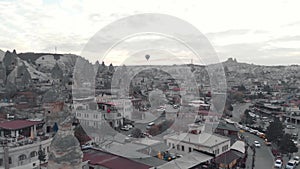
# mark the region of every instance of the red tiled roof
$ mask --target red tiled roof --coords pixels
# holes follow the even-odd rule
[[[37,121],[21,120],[13,120],[11,121],[7,121],[0,123],[0,128],[10,130],[14,130],[21,129],[32,126],[34,125],[44,123],[41,121]]]
[[[144,164],[142,164],[124,157],[119,156],[105,152],[98,150],[93,149],[89,149],[85,151],[84,150],[83,161],[89,161],[90,164],[95,165],[99,165],[107,168],[114,169],[126,168],[135,169],[148,169],[152,167]]]
[[[174,86],[173,91],[180,91],[184,89],[176,87],[175,87]]]

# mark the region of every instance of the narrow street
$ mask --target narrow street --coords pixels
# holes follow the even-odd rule
[[[254,141],[259,141],[261,145],[261,147],[259,148],[254,148],[256,149],[255,158],[255,169],[269,169],[274,168],[274,158],[271,152],[271,148],[270,147],[265,145],[263,141],[264,140],[260,138],[255,135],[248,133],[245,132],[244,135],[247,140],[249,144],[249,145],[253,145]],[[245,167],[250,169],[252,166],[252,160],[248,160],[247,161],[247,167]],[[248,154],[248,158],[250,158],[252,159],[252,151],[249,146],[248,153],[250,150],[251,154]]]
[[[274,168],[274,165],[275,159],[271,151],[271,147],[267,146],[264,144],[264,140],[253,134],[247,133],[249,132],[244,132],[243,134],[250,145],[253,145],[254,141],[259,141],[261,145],[261,147],[259,148],[255,148],[256,153],[255,154],[255,163],[254,168],[257,169],[269,169]],[[246,103],[242,104],[236,104],[232,107],[234,107],[232,120],[238,122],[240,121],[240,117],[249,106],[252,103]],[[246,169],[252,169],[252,153],[253,153],[250,147],[248,149],[248,157],[246,165]],[[300,126],[298,125],[297,124],[296,129],[286,129],[285,132],[290,133],[299,133],[299,130]],[[285,166],[289,159],[285,156],[283,158],[283,168],[285,168]],[[293,154],[299,156],[300,152]],[[296,169],[300,168],[299,164],[296,168]],[[298,146],[299,148],[299,143]]]

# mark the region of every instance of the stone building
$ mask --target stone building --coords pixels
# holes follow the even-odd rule
[[[66,118],[71,113],[66,112],[68,108],[64,105],[64,101],[60,94],[60,91],[54,88],[52,88],[46,92],[43,96],[43,100],[42,98],[44,113],[46,133],[50,133],[54,132],[53,128],[56,124],[56,126]]]
[[[0,61],[0,86],[3,87],[4,87],[4,86],[6,82],[6,69],[2,61]]]
[[[13,120],[11,121],[5,121],[0,124],[0,135],[1,145],[4,147],[0,149],[0,168],[4,167],[6,163],[10,168],[21,166],[23,169],[25,164],[27,166],[34,167],[39,164],[38,157],[38,152],[41,145],[42,150],[45,151],[46,161],[48,157],[49,149],[52,138],[40,134],[38,133],[43,133],[42,127],[43,123],[42,121],[24,120]]]
[[[59,129],[55,136],[54,137],[50,146],[50,152],[48,162],[48,169],[82,169],[82,162],[83,154],[81,150],[80,144],[76,137],[75,138],[72,123],[73,118],[70,116],[66,118],[66,120],[59,125]]]
[[[53,78],[53,82],[56,83],[60,83],[62,81],[63,77],[63,70],[59,67],[60,66],[56,63],[54,67],[52,68],[51,73],[51,77]]]
[[[178,151],[189,153],[193,151],[193,150],[197,150],[215,154],[215,156],[219,156],[221,154],[228,151],[230,147],[230,139],[226,137],[219,135],[204,132],[204,128],[203,125],[198,125],[194,124],[189,126],[190,130],[190,132],[186,133],[177,133],[164,136],[164,139],[168,146]]]
[[[10,71],[9,75],[7,77],[7,81],[16,85],[17,88],[21,90],[26,88],[30,86],[31,80],[31,76],[26,66],[23,62],[18,62],[14,69]]]
[[[53,140],[50,147],[50,153],[48,163],[48,169],[71,169],[81,168],[82,155],[81,148],[79,142],[74,135],[73,127],[72,124],[75,118],[71,114],[69,107],[64,104],[64,100],[60,90],[54,87],[49,90],[43,95],[43,103],[45,122],[46,132],[50,134],[50,135],[55,133]]]
[[[3,60],[4,65],[6,69],[6,75],[10,74],[12,70],[16,67],[18,61],[17,60],[18,57],[15,50],[12,53],[9,51],[6,52],[4,57]]]

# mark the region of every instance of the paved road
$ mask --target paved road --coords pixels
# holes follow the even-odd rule
[[[252,144],[256,140],[260,142],[262,146],[261,148],[256,148],[255,165],[255,169],[267,169],[274,168],[274,156],[272,155],[270,147],[267,146],[263,144],[263,140],[255,135],[245,132],[244,134],[248,141]],[[248,108],[251,103],[246,103],[242,104],[237,104],[233,106],[234,108],[232,120],[239,122],[240,120],[240,115]],[[296,125],[296,129],[285,129],[285,132],[290,133],[297,133],[299,134],[300,125]],[[283,158],[284,162],[284,167],[285,165],[289,159],[286,157]],[[251,168],[251,163],[247,163],[247,167]],[[300,156],[300,152],[298,152],[293,155],[296,155]],[[296,169],[300,169],[300,165],[296,167]],[[298,142],[298,147],[299,149],[300,145]]]
[[[255,140],[260,142],[261,143],[261,147],[260,148],[256,148],[255,163],[255,169],[269,169],[274,168],[274,158],[271,152],[271,151],[270,147],[266,146],[263,141],[264,140],[255,135],[245,132],[244,135],[250,145],[254,143]],[[233,105],[234,110],[233,111],[232,116],[233,114],[232,120],[239,122],[241,116],[244,112],[251,104],[252,103],[247,103],[239,104],[240,103]],[[252,160],[247,160],[251,162],[249,163],[248,161],[246,169],[247,168],[251,168],[252,166]],[[248,158],[253,158],[248,156]],[[251,155],[252,157],[252,152]]]
[[[270,169],[274,167],[274,158],[271,152],[271,151],[270,147],[266,146],[263,142],[263,140],[255,135],[248,133],[244,133],[244,135],[248,141],[248,142],[250,145],[254,143],[255,140],[260,142],[261,143],[261,147],[260,148],[256,148],[255,163],[255,169]],[[251,168],[251,164],[246,164],[250,167],[248,168]]]

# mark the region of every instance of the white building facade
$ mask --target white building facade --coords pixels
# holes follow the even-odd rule
[[[176,134],[168,136],[164,138],[167,145],[180,152],[180,151],[183,152],[187,153],[191,152],[196,149],[196,150],[203,151],[214,154],[217,156],[229,150],[230,146],[230,142],[229,138],[213,134],[207,133],[199,133],[201,134],[193,133],[179,133],[181,134]]]

